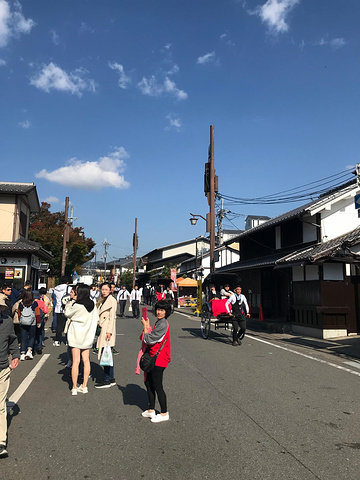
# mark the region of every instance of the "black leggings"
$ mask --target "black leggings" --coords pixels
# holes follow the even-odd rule
[[[146,379],[145,384],[147,391],[149,401],[149,405],[148,409],[152,411],[155,407],[155,392],[157,395],[161,410],[161,413],[167,413],[167,401],[165,392],[162,385],[163,379],[163,374],[166,367],[159,367],[155,366],[151,372],[146,374]]]

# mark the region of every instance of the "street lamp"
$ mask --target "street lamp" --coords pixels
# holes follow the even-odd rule
[[[191,217],[189,220],[191,224],[192,225],[196,225],[198,220],[198,218],[202,218],[206,223],[206,218],[201,215],[198,215],[190,213]]]

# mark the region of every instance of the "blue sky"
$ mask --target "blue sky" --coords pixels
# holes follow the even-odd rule
[[[192,238],[205,233],[205,223],[200,220],[195,228],[189,224],[189,212],[206,216],[208,206],[203,191],[203,171],[207,156],[210,124],[215,126],[215,166],[221,193],[232,196],[251,197],[279,192],[340,172],[359,162],[360,62],[360,2],[356,0],[132,0],[61,0],[12,1],[0,0],[0,55],[1,127],[0,160],[3,181],[35,182],[40,200],[49,200],[53,211],[62,210],[66,195],[74,207],[75,225],[84,227],[85,233],[96,241],[98,254],[103,254],[102,242],[106,239],[110,243],[108,259],[131,254],[134,219],[138,217],[139,255],[161,246]],[[256,205],[230,208],[241,215],[234,223],[241,230],[247,214],[274,216],[291,209],[293,205]]]

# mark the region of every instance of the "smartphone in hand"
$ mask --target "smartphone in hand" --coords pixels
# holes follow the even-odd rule
[[[147,309],[148,308],[144,307],[142,309],[142,319],[143,317],[146,321],[147,317]]]

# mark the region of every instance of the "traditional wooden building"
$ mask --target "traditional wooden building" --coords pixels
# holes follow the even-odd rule
[[[354,197],[360,190],[354,181],[328,192],[312,202],[272,219],[239,235],[236,239],[239,243],[240,261],[219,269],[219,273],[236,273],[241,280],[243,287],[243,292],[247,295],[253,314],[257,315],[261,304],[266,319],[279,319],[291,323],[293,331],[323,338],[328,338],[360,333],[359,308],[359,294],[360,236],[358,212],[355,208]]]

